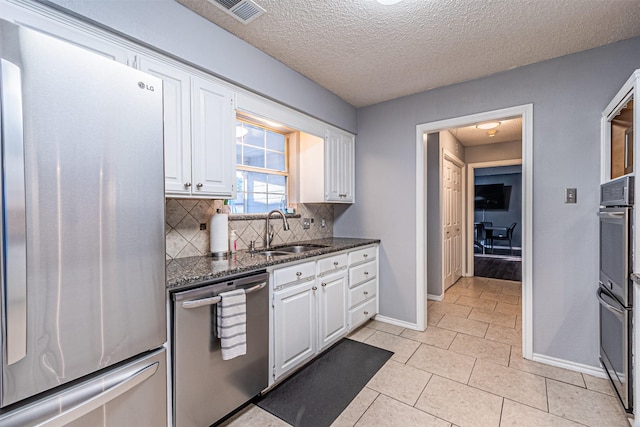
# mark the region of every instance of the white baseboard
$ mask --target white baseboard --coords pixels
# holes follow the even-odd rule
[[[427,294],[427,299],[429,300],[442,301],[444,297],[444,295],[441,295]]]
[[[532,360],[538,362],[545,364],[570,370],[582,373],[601,378],[607,378],[606,374],[601,368],[569,361],[548,356],[540,354],[534,353]]]
[[[375,315],[374,320],[390,324],[401,327],[418,331],[421,331],[418,328],[416,323],[411,323],[392,318],[386,317],[387,316]]]

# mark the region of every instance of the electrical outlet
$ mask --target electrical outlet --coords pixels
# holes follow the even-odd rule
[[[206,230],[207,228],[207,224],[205,223],[201,223],[200,226],[200,230]]]
[[[573,204],[577,203],[577,188],[565,188],[565,203],[569,204]]]
[[[326,223],[324,218],[322,218],[321,221],[321,228],[325,228],[326,227]]]
[[[303,226],[303,229],[310,229],[311,223],[311,219],[309,218],[303,218],[302,222]]]

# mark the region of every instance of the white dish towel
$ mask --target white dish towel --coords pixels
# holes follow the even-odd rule
[[[217,331],[221,341],[222,359],[229,360],[246,354],[246,295],[244,289],[237,289],[231,291],[220,293],[221,300],[217,305]]]

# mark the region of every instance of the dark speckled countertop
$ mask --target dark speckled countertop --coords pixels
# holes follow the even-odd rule
[[[166,264],[166,285],[168,289],[173,290],[224,277],[264,269],[273,265],[282,264],[307,258],[367,245],[379,243],[380,239],[342,238],[328,238],[287,244],[304,244],[325,245],[323,247],[302,253],[273,257],[269,257],[244,250],[238,252],[227,259],[217,260],[209,256],[203,256],[191,257],[168,260]]]

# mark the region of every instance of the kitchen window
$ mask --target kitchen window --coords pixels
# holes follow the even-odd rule
[[[288,175],[287,136],[273,129],[254,123],[238,120],[236,124],[236,181],[237,195],[232,204],[232,213],[243,214],[266,213],[274,209],[286,210],[288,198]]]

